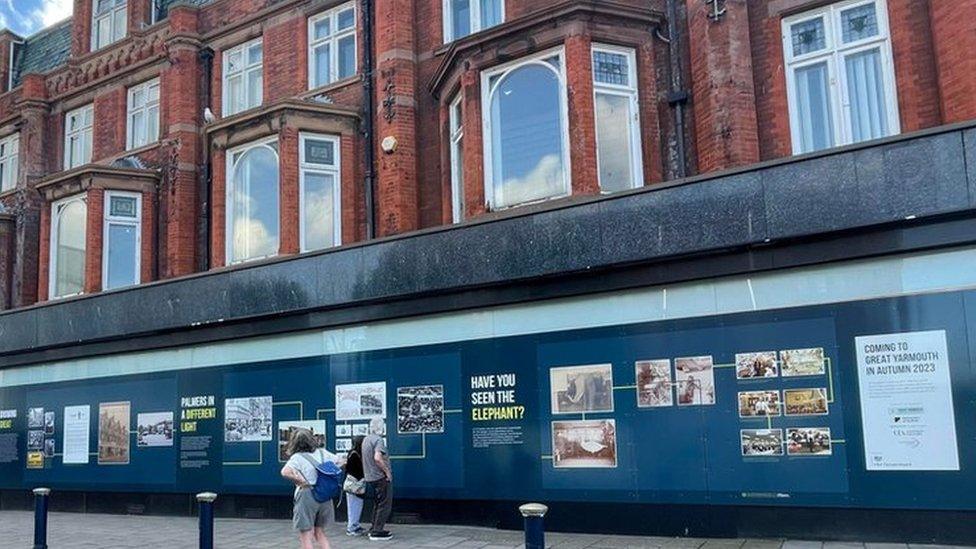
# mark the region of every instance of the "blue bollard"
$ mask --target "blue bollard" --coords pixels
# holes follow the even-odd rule
[[[547,505],[536,503],[529,503],[518,507],[524,519],[525,539],[525,549],[545,549],[545,542],[544,517],[548,510]]]
[[[199,505],[199,549],[213,549],[214,545],[214,518],[213,503],[217,497],[217,494],[212,492],[206,492],[195,495]]]
[[[32,549],[48,549],[47,538],[48,500],[51,490],[48,488],[35,488],[33,492],[35,499],[34,545]]]

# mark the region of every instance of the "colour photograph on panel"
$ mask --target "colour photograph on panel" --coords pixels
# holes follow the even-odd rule
[[[114,403],[100,403],[99,408],[98,464],[128,464],[130,460],[130,402],[116,402]]]
[[[613,468],[617,466],[616,422],[612,419],[595,420],[559,421],[552,422],[553,453],[552,460],[555,468]]]
[[[759,352],[735,354],[736,374],[737,379],[763,378],[778,377],[779,371],[776,355],[776,352]]]
[[[745,429],[740,431],[741,451],[742,456],[749,457],[774,456],[783,456],[783,433],[782,429]]]
[[[787,429],[787,451],[789,456],[828,456],[832,454],[832,442],[830,429],[825,427],[815,427],[811,428],[791,428]]]
[[[550,369],[552,414],[586,413],[597,412],[611,412],[614,410],[612,364],[559,367]]]
[[[780,358],[783,376],[788,377],[822,375],[825,374],[825,356],[823,348],[809,348],[805,349],[784,350],[780,352]]]
[[[271,396],[261,396],[257,397],[231,398],[225,400],[225,442],[231,443],[242,442],[265,441],[273,440],[272,429],[272,415],[273,405]]]
[[[367,420],[377,417],[386,418],[386,382],[381,382],[339,385],[335,386],[336,410],[336,421],[344,421]]]
[[[635,363],[635,375],[638,407],[644,408],[649,407],[661,407],[672,406],[674,401],[673,396],[671,366],[669,359],[639,361]]]
[[[675,368],[678,404],[679,406],[696,405],[713,405],[716,401],[713,362],[713,356],[701,356],[697,357],[675,358]]]
[[[781,407],[780,394],[778,390],[766,391],[747,391],[738,393],[738,403],[739,417],[744,418],[776,416],[781,415]]]
[[[805,388],[803,389],[788,389],[784,390],[785,413],[788,416],[797,416],[824,415],[828,414],[828,403],[827,390],[824,388]]]
[[[170,411],[168,412],[161,412],[141,413],[137,414],[137,447],[168,447],[173,445],[174,435],[174,413]]]
[[[432,433],[442,433],[444,429],[444,389],[442,385],[428,385],[430,386],[403,387],[397,388],[397,432],[403,434]]]
[[[285,462],[288,460],[287,449],[287,445],[294,431],[301,429],[309,430],[312,434],[317,448],[325,448],[327,440],[325,420],[305,420],[303,421],[284,421],[278,422],[278,458],[280,462]]]

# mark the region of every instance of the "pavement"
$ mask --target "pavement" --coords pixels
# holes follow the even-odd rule
[[[50,549],[103,549],[140,548],[197,549],[197,522],[195,518],[67,513],[50,513],[48,543]],[[709,539],[594,535],[547,533],[547,547],[562,549],[947,549],[951,546],[859,543],[837,543],[796,540]],[[392,541],[371,542],[364,538],[352,538],[345,536],[342,526],[329,527],[328,532],[332,549],[376,548],[473,549],[515,549],[523,547],[522,532],[458,526],[426,525],[390,525],[395,537]],[[215,526],[215,547],[257,549],[298,547],[298,541],[289,521],[260,519],[217,519]],[[33,514],[29,512],[0,511],[0,549],[30,549],[33,545]]]

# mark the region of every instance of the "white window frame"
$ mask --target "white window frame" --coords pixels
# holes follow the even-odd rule
[[[227,151],[225,162],[226,166],[225,175],[225,239],[224,262],[226,266],[246,263],[274,257],[280,254],[281,238],[281,227],[282,221],[280,212],[281,188],[281,180],[280,176],[281,162],[280,152],[269,145],[278,143],[278,136],[273,136],[244,144]],[[233,186],[236,168],[234,158],[240,152],[242,159],[247,151],[259,147],[266,147],[274,153],[279,171],[278,191],[279,197],[278,230],[278,245],[279,249],[272,254],[233,261],[233,228],[234,220],[231,214],[233,203]]]
[[[850,55],[873,49],[880,49],[881,66],[889,136],[899,134],[901,129],[887,6],[886,0],[847,0],[782,19],[781,36],[783,42],[791,136],[793,154],[802,154],[795,74],[797,69],[826,62],[828,77],[828,92],[831,110],[831,126],[834,137],[833,147],[852,143],[850,102],[847,92],[846,72],[843,68],[843,59]],[[849,9],[874,3],[878,26],[878,35],[847,44],[842,43],[839,34],[841,27],[841,12]],[[793,25],[823,17],[825,28],[825,49],[794,57],[790,30]]]
[[[349,36],[353,36],[354,65],[355,69],[352,75],[344,77],[342,79],[355,77],[359,72],[358,31],[359,16],[355,1],[351,1],[315,15],[308,18],[307,29],[308,55],[308,88],[313,89],[329,85],[341,80],[338,74],[339,56],[338,44],[340,40]],[[329,62],[330,70],[327,83],[315,83],[316,68],[315,49],[329,42]],[[341,31],[338,30],[337,14],[352,8],[354,22],[352,27]],[[330,18],[330,33],[328,37],[319,39],[314,38],[314,25],[323,18]]]
[[[631,183],[630,188],[638,188],[643,186],[643,156],[641,136],[639,89],[637,77],[636,53],[634,49],[604,44],[593,44],[591,48],[591,65],[594,53],[601,52],[622,55],[626,57],[628,65],[628,78],[630,85],[626,86],[597,82],[594,68],[593,73],[594,103],[594,120],[599,116],[595,109],[597,95],[602,94],[613,95],[629,98],[632,115],[628,121],[628,130],[630,135],[631,159]],[[600,176],[600,160],[599,131],[594,131],[596,142],[598,180]],[[604,190],[600,181],[601,193],[610,193]]]
[[[442,4],[443,22],[443,28],[444,44],[449,43],[465,37],[454,37],[453,32],[454,25],[453,14],[451,7],[451,0],[443,0]],[[483,27],[481,19],[481,4],[482,0],[470,0],[469,8],[470,18],[469,26],[471,32],[465,36],[470,36],[491,27]],[[506,18],[506,2],[503,0],[500,2],[501,10],[499,25],[505,22]]]
[[[462,94],[460,94],[449,104],[449,132],[451,191],[452,215],[452,222],[457,223],[463,220],[464,215],[463,160],[463,139],[464,135]]]
[[[257,38],[230,48],[222,53],[222,73],[221,77],[222,91],[222,98],[221,111],[224,116],[230,116],[245,112],[263,104],[263,92],[264,76],[263,72],[265,55],[263,49],[263,37]],[[231,77],[239,75],[241,79],[241,88],[244,94],[244,107],[238,111],[229,111],[230,99],[228,82]],[[260,92],[260,97],[256,98],[249,97],[248,79],[250,74],[257,71],[262,71],[262,88]],[[248,64],[248,49],[260,43],[262,47],[262,54],[260,63]],[[229,58],[236,53],[240,53],[242,61],[242,68],[230,75],[229,68]],[[249,105],[256,99],[253,107]]]
[[[158,77],[129,88],[127,93],[126,138],[127,150],[139,148],[150,145],[159,141],[161,131],[160,122],[160,80]],[[134,143],[135,136],[133,118],[137,113],[142,113],[144,122],[146,126],[146,143]],[[152,107],[156,107],[156,135],[149,135],[149,112]],[[145,106],[140,107],[134,107],[134,94],[139,91],[144,91],[146,98]],[[157,98],[151,102],[149,92],[152,87],[157,88]]]
[[[0,192],[4,192],[16,189],[19,172],[19,132],[0,138],[0,145],[3,145],[4,152],[0,156],[0,181],[4,184],[0,188]]]
[[[63,165],[65,170],[69,170],[90,163],[92,159],[93,141],[94,109],[92,103],[73,110],[66,113],[64,119],[64,152]],[[80,161],[72,162],[72,140],[76,138],[82,140],[83,157]],[[83,120],[86,112],[90,114],[91,125],[83,126],[71,131],[71,118],[80,116]]]
[[[333,176],[333,241],[332,246],[340,246],[342,242],[341,232],[342,228],[341,187],[341,140],[339,136],[335,135],[308,133],[302,132],[299,136],[299,221],[300,251],[305,252],[318,250],[321,248],[309,249],[306,244],[305,193],[306,173],[312,173]],[[307,140],[328,141],[333,144],[335,161],[333,167],[327,167],[321,164],[307,163],[305,155],[305,144]]]
[[[111,9],[105,13],[100,15],[96,13],[98,0],[91,0],[92,12],[91,45],[91,51],[95,51],[109,46],[125,38],[128,34],[128,0],[118,3]],[[101,46],[99,44],[99,21],[107,18],[109,21],[109,31],[111,35],[110,39]],[[125,12],[124,23],[121,35],[117,39],[118,30],[116,27],[116,16],[117,12]]]
[[[132,285],[137,285],[142,283],[141,262],[142,230],[142,197],[140,193],[121,191],[105,191],[104,196],[102,253],[102,287],[106,289],[109,273],[110,225],[121,225],[135,227],[136,241],[134,258],[136,279]],[[111,197],[136,198],[136,214],[134,218],[111,216]]]
[[[83,274],[82,291],[70,294],[60,295],[56,295],[57,283],[57,272],[58,250],[57,241],[61,219],[58,212],[61,207],[67,206],[70,202],[79,201],[84,203],[86,211],[86,225],[85,230],[87,233],[88,206],[87,193],[83,193],[55,201],[51,205],[51,231],[49,237],[49,259],[48,282],[48,292],[50,300],[61,299],[84,294],[85,279],[87,274],[87,269],[83,269]],[[86,244],[86,264],[89,251]]]
[[[501,210],[560,198],[571,195],[572,168],[570,154],[570,134],[568,110],[568,91],[565,48],[560,46],[482,71],[481,76],[481,92],[482,130],[484,154],[484,181],[485,203],[489,211]],[[560,88],[560,115],[562,119],[563,163],[563,192],[548,197],[521,203],[495,207],[493,203],[494,194],[491,110],[491,100],[497,85],[505,79],[505,74],[531,64],[542,66],[556,73]],[[544,60],[556,56],[559,60],[559,71]],[[493,89],[490,85],[491,77],[501,75]]]

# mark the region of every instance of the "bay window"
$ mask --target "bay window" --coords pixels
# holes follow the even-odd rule
[[[127,33],[127,0],[93,0],[93,17],[91,50],[98,50],[124,38]]]
[[[309,50],[308,60],[309,66],[309,89],[329,84],[355,75],[357,71],[356,28],[356,11],[354,3],[350,2],[310,18],[308,22]]]
[[[453,41],[502,23],[504,19],[504,0],[443,0],[444,30],[445,43]]]
[[[127,149],[129,150],[141,147],[159,140],[159,101],[160,97],[159,78],[132,87],[128,90],[127,107]]]
[[[900,132],[893,65],[885,2],[881,0],[856,0],[834,4],[785,19],[782,23],[793,153],[805,153],[830,147],[893,135]]]
[[[226,251],[227,263],[232,264],[276,255],[279,250],[280,219],[279,204],[279,159],[278,144],[274,138],[242,146],[227,153],[226,215]]]
[[[482,73],[482,99],[485,157],[485,195],[489,209],[497,209],[569,194],[568,125],[564,53],[561,48],[529,59],[522,60]]]
[[[11,190],[16,187],[18,175],[19,153],[19,134],[14,134],[0,139],[0,192]]]
[[[49,295],[51,299],[59,298],[79,294],[84,292],[87,218],[87,199],[84,194],[54,202],[51,207],[51,242],[50,246]]]
[[[141,279],[140,273],[141,243],[141,196],[137,193],[114,191],[106,191],[105,200],[102,266],[103,289],[111,289],[139,284]]]
[[[452,205],[452,220],[456,223],[463,219],[464,211],[463,155],[463,124],[461,98],[460,94],[450,105],[449,110],[450,154],[450,162]]]
[[[597,151],[599,184],[604,193],[634,188],[642,184],[642,166],[639,124],[635,55],[633,50],[606,46],[594,46],[592,53]]]
[[[254,108],[262,104],[263,98],[263,42],[260,38],[227,50],[223,55],[223,115],[228,116]]]
[[[64,169],[68,170],[91,162],[92,154],[92,147],[93,105],[90,104],[66,113],[65,119]]]
[[[302,133],[300,137],[299,159],[300,167],[300,247],[302,252],[327,248],[341,244],[340,171],[340,141],[338,137]]]

